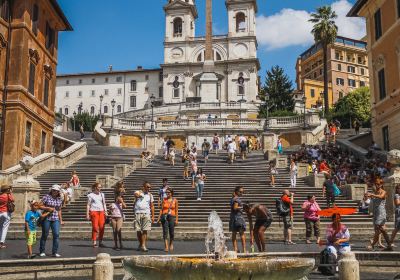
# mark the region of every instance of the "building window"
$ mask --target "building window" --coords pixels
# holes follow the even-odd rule
[[[90,114],[93,115],[95,114],[95,107],[93,106],[91,106],[90,110]]]
[[[378,40],[382,35],[381,15],[381,12],[379,8],[375,13],[374,16],[375,34],[375,40]]]
[[[348,86],[351,87],[356,87],[356,81],[353,79],[348,79]]]
[[[163,86],[159,87],[159,98],[163,98],[163,87],[161,87]]]
[[[28,91],[33,95],[35,95],[35,82],[36,70],[36,66],[31,60],[30,65],[29,80]]]
[[[108,112],[108,106],[106,106],[108,105],[104,106],[103,110],[104,114],[107,114]]]
[[[82,84],[82,79],[79,79],[79,84]]]
[[[246,18],[244,13],[240,12],[236,14],[236,32],[245,32],[246,30]]]
[[[383,144],[383,148],[385,151],[389,151],[390,147],[389,136],[389,128],[390,127],[386,126],[382,128]]]
[[[382,69],[378,71],[378,78],[379,92],[379,96],[380,100],[382,100],[386,97],[386,93],[385,76],[385,72],[383,67]]]
[[[104,90],[104,95],[107,96],[108,96],[109,92],[109,90],[107,89]]]
[[[130,96],[130,106],[131,108],[135,108],[136,106],[136,96]]]
[[[178,17],[179,18],[175,18],[173,22],[173,36],[176,37],[182,37],[182,23],[183,25],[182,19]]]
[[[109,82],[109,78],[107,76],[105,79],[105,83],[108,83]]]
[[[48,107],[49,99],[49,78],[48,80],[45,76],[44,82],[44,86],[43,99],[43,104],[47,107]]]
[[[96,80],[94,79],[96,78],[92,78],[92,84],[94,84]]]
[[[117,113],[121,113],[122,109],[122,107],[123,106],[119,105],[117,107]]]
[[[336,80],[336,84],[342,86],[344,86],[344,79],[342,78],[337,78]]]
[[[26,123],[25,137],[25,141],[24,145],[29,148],[31,145],[31,137],[32,123],[28,121]]]
[[[338,52],[335,53],[335,58],[336,60],[340,60],[340,53]]]
[[[8,1],[4,0],[0,0],[0,17],[4,19],[6,21],[8,21],[8,13],[9,9],[8,8],[8,3],[9,5]]]
[[[120,95],[122,94],[122,88],[118,88],[117,90],[117,94]]]
[[[91,96],[94,97],[95,97],[95,90],[92,90],[91,92]]]
[[[82,98],[82,91],[79,91],[78,93],[78,97],[81,98]]]
[[[397,17],[400,18],[400,0],[397,0]]]
[[[339,93],[339,99],[343,98],[343,92],[341,90]]]
[[[148,81],[149,79],[149,75],[145,75],[145,80]]]
[[[55,41],[55,31],[52,27],[51,29],[49,22],[46,22],[46,49],[51,51],[52,53]]]
[[[136,80],[131,80],[130,85],[130,91],[133,92],[137,90],[137,84]]]
[[[337,70],[340,71],[342,70],[342,65],[340,64],[337,65]]]
[[[37,36],[38,26],[39,13],[39,9],[37,5],[35,3],[33,6],[32,24],[32,31],[35,35],[36,36]]]
[[[159,82],[163,82],[163,72],[159,72]]]
[[[353,66],[348,66],[347,69],[349,73],[355,73],[355,67]]]
[[[310,93],[311,98],[314,98],[315,96],[315,91],[316,90],[312,89],[311,88]]]
[[[365,85],[365,81],[360,81],[360,87],[365,87],[366,83]]]
[[[68,107],[65,107],[64,110],[64,115],[68,116],[69,112]]]
[[[173,98],[179,98],[180,94],[180,91],[179,86],[178,88],[174,88],[173,91]]]
[[[122,82],[122,78],[123,77],[120,76],[116,77],[116,82]]]
[[[46,147],[46,133],[43,131],[42,130],[41,137],[41,154],[45,153]]]
[[[364,68],[360,68],[360,73],[361,75],[365,75],[365,69]]]
[[[68,98],[69,98],[69,92],[67,92],[69,91],[65,92],[65,97]]]

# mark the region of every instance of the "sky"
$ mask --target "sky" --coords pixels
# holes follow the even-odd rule
[[[109,65],[113,65],[113,70],[126,70],[135,69],[139,65],[145,68],[159,68],[163,60],[163,45],[165,22],[163,7],[168,1],[164,0],[67,0],[58,0],[74,30],[70,32],[61,32],[59,38],[58,74],[63,74],[102,71],[107,71]],[[312,27],[308,20],[317,7],[325,5],[331,5],[338,15],[336,22],[339,28],[339,35],[359,39],[366,35],[364,20],[357,18],[348,18],[345,16],[356,0],[258,0],[257,28],[258,56],[261,66],[259,73],[263,80],[266,71],[275,65],[280,65],[294,82],[295,78],[295,65],[297,57],[305,50],[313,44],[313,38],[310,32]],[[213,0],[213,34],[227,34],[228,24],[227,14],[224,0]],[[196,36],[205,35],[205,0],[196,0],[199,16],[196,23]]]

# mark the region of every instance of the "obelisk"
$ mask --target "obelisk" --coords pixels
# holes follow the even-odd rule
[[[214,58],[212,44],[212,0],[206,0],[206,25],[205,48],[205,58],[203,66],[203,71],[202,75],[200,79],[201,87],[200,93],[202,102],[217,102],[218,100],[217,92],[218,88],[218,79],[214,71],[215,71]]]

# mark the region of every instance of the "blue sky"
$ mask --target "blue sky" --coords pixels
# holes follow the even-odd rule
[[[114,70],[122,70],[135,69],[139,64],[145,68],[157,68],[163,61],[164,13],[162,7],[168,0],[113,0],[58,0],[74,29],[74,32],[61,32],[59,39],[59,58],[58,73],[62,74],[82,72],[103,71],[107,70],[108,65],[113,65]],[[257,31],[259,46],[258,56],[262,67],[259,73],[261,77],[265,77],[265,71],[275,65],[280,65],[294,81],[295,75],[295,63],[298,55],[313,43],[312,37],[309,33],[311,26],[307,21],[310,12],[314,11],[316,7],[324,5],[332,5],[339,15],[337,22],[340,34],[358,39],[365,35],[365,28],[362,20],[345,18],[345,14],[356,0],[258,0]],[[214,34],[223,34],[227,32],[227,15],[224,0],[213,0],[213,6]],[[196,24],[196,36],[204,35],[205,19],[205,0],[196,0],[200,16]]]

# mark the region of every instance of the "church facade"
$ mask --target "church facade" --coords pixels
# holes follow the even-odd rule
[[[109,84],[104,77],[114,76],[113,71],[65,75],[58,76],[56,105],[57,110],[64,113],[66,107],[70,117],[73,111],[102,112],[111,116],[110,104],[100,104],[97,97],[95,101],[92,96],[98,96],[108,93],[107,98],[116,100],[116,104],[126,104],[119,110],[115,109],[115,113],[127,118],[148,116],[152,96],[153,96],[154,114],[160,119],[165,116],[171,118],[203,118],[210,114],[221,118],[226,117],[256,118],[259,104],[258,96],[259,86],[258,78],[259,62],[257,55],[256,22],[257,4],[256,0],[226,0],[226,5],[228,16],[228,34],[212,36],[213,68],[216,77],[215,84],[215,90],[209,90],[201,80],[204,69],[206,36],[196,36],[196,20],[198,16],[197,6],[194,0],[169,0],[164,7],[165,16],[164,60],[160,69],[122,71],[127,75],[134,78],[120,79],[116,90],[109,89]],[[199,108],[204,107],[204,112],[195,112],[191,111],[189,115],[182,110],[182,104],[193,104]],[[87,84],[78,82],[89,78],[96,81],[95,88],[91,89]],[[140,87],[131,87],[140,81]],[[134,107],[128,106],[135,100]],[[98,106],[108,106],[107,110]],[[141,75],[147,79],[140,79]]]

